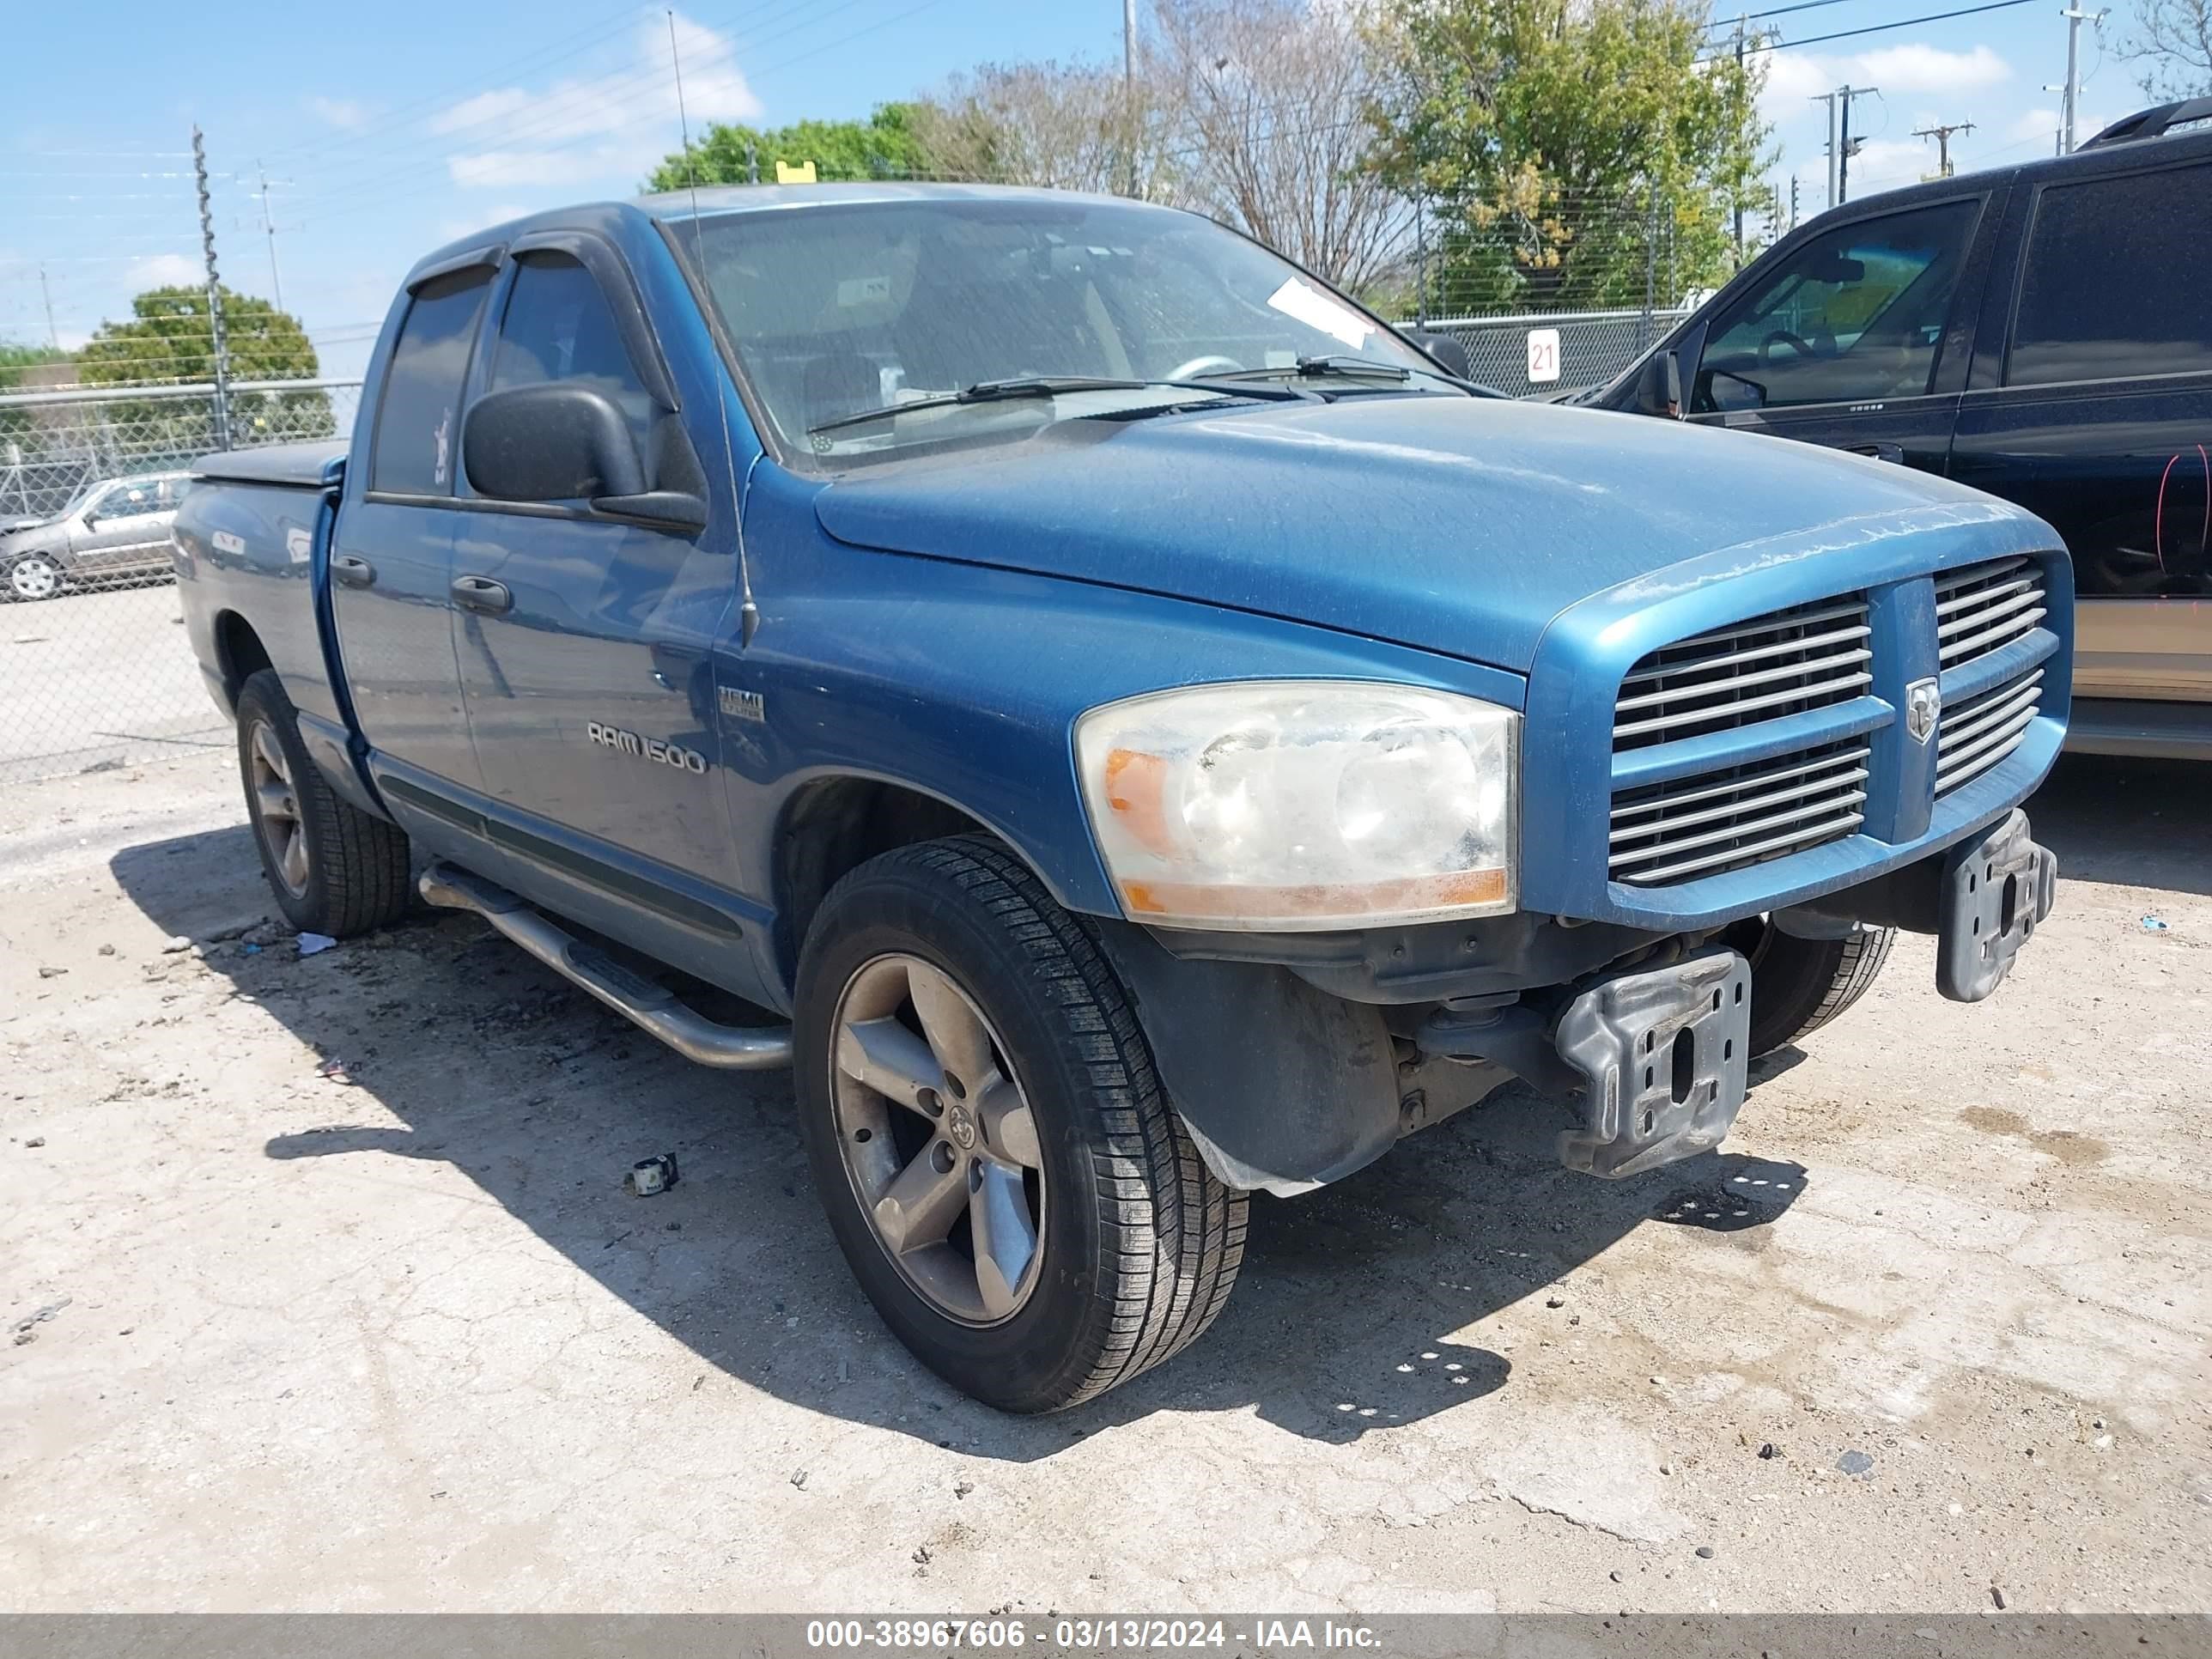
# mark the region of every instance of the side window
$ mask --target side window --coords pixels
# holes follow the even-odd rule
[[[414,295],[385,378],[374,434],[370,488],[380,492],[443,495],[452,494],[458,410],[471,347],[492,273],[488,267],[474,267],[425,283]]]
[[[1926,393],[1932,381],[1944,329],[1978,210],[1978,203],[1963,200],[1838,227],[1778,262],[1765,279],[1717,322],[1697,373],[1693,410],[1709,412],[1905,397]]]
[[[607,300],[589,272],[575,259],[557,252],[537,252],[521,256],[501,321],[489,388],[491,392],[558,380],[580,382],[611,398],[623,413],[643,453],[655,409],[630,361]]]
[[[2212,243],[2212,165],[2198,165],[2049,188],[2039,199],[2030,237],[2006,375],[2008,386],[2038,385],[2212,371],[2212,288],[2203,270],[2203,251]]]

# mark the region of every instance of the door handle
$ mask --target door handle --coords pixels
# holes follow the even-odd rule
[[[450,592],[456,603],[466,608],[489,613],[503,613],[513,606],[513,596],[506,586],[489,578],[475,575],[464,575],[452,580]]]
[[[1884,441],[1877,441],[1845,447],[1846,452],[1893,464],[1903,465],[1905,458],[1901,445]]]
[[[340,555],[331,559],[331,570],[337,580],[343,585],[357,587],[367,587],[374,585],[377,576],[373,564],[359,556]]]

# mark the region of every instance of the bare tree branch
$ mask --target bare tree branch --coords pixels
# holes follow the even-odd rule
[[[1182,163],[1185,189],[1196,204],[1340,286],[1356,290],[1371,288],[1403,264],[1412,226],[1412,206],[1380,181],[1367,159],[1371,131],[1364,113],[1376,89],[1376,69],[1357,4],[1284,0],[1158,0],[1143,68],[1157,107],[1173,112],[1174,149]]]
[[[2118,48],[2122,55],[2144,64],[2139,82],[2147,95],[2161,102],[2212,94],[2212,0],[2139,0],[2136,27]]]

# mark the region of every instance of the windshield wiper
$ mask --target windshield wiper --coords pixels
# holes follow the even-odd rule
[[[1065,392],[1096,390],[1137,390],[1166,383],[1129,379],[1082,376],[1034,376],[979,381],[960,391],[884,405],[818,423],[808,428],[810,436],[879,421],[904,413],[969,404],[1030,398],[1048,398]]]
[[[1404,366],[1379,362],[1345,353],[1301,356],[1293,365],[1223,372],[1206,376],[1209,380],[1233,381],[1295,375],[1304,378],[1340,376],[1382,379],[1402,382],[1410,380],[1413,371]]]
[[[872,423],[905,412],[1018,399],[1048,398],[1066,392],[1101,390],[1143,390],[1158,387],[1212,393],[1218,396],[1276,401],[1310,399],[1314,394],[1289,388],[1221,384],[1238,380],[1243,374],[1283,374],[1288,370],[1210,374],[1189,380],[1147,380],[1081,376],[1024,377],[978,382],[957,392],[936,395],[875,408],[824,422],[807,428],[810,437],[854,426]],[[1176,405],[1164,405],[1157,413]]]

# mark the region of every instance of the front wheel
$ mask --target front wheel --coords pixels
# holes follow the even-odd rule
[[[1744,924],[1744,937],[1730,939],[1746,957],[1753,969],[1753,1006],[1748,1042],[1750,1054],[1756,1058],[1797,1042],[1843,1013],[1865,994],[1887,960],[1896,934],[1893,927],[1866,927],[1846,938],[1830,939],[1802,939],[1782,932],[1770,920],[1758,919]]]
[[[1243,1256],[1247,1200],[1209,1173],[1163,1091],[1127,994],[1093,941],[1017,859],[992,842],[964,837],[900,848],[866,863],[835,887],[809,930],[799,965],[795,1022],[799,1099],[813,1175],[841,1249],[881,1317],[923,1363],[969,1395],[1012,1413],[1049,1411],[1078,1404],[1165,1359],[1203,1333],[1224,1306]]]
[[[58,563],[44,554],[26,554],[8,562],[0,587],[10,599],[28,602],[52,598],[61,591],[64,580]]]

